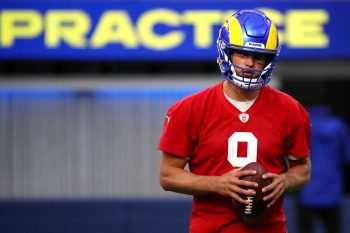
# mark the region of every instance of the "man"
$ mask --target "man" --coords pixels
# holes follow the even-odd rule
[[[165,190],[193,195],[193,206],[190,224],[190,232],[229,232],[242,233],[253,232],[280,233],[287,232],[282,204],[284,192],[297,189],[305,185],[310,177],[309,145],[310,125],[308,114],[298,102],[289,96],[266,85],[269,81],[280,49],[276,27],[262,12],[255,10],[242,10],[228,18],[220,30],[217,42],[219,54],[218,63],[225,81],[181,100],[170,108],[165,119],[164,128],[158,148],[163,152],[160,167],[160,183]],[[249,201],[242,199],[238,194],[255,195],[249,187],[257,187],[256,183],[239,180],[240,177],[254,173],[254,171],[241,171],[240,168],[253,161],[261,163],[270,172],[263,176],[272,180],[271,184],[262,190],[269,194],[264,197],[268,203],[268,210],[264,216],[254,224],[248,224],[241,221],[231,205],[232,199],[247,205]],[[286,156],[289,160],[289,170],[284,163]],[[187,163],[190,171],[184,169]],[[246,191],[242,186],[248,187]]]
[[[299,197],[298,215],[299,225],[299,233],[311,233],[316,232],[316,220],[320,220],[326,233],[340,233],[342,220],[341,207],[344,190],[344,173],[345,165],[350,163],[350,135],[348,127],[342,118],[332,113],[331,109],[328,105],[318,103],[314,100],[312,104],[308,107],[312,124],[311,153],[310,158],[313,164],[312,176],[313,178],[307,186],[300,190]],[[325,89],[322,93],[317,93],[319,98],[328,94]]]

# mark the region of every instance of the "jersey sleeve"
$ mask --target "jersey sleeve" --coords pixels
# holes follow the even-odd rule
[[[158,147],[159,150],[181,157],[185,157],[186,158],[190,157],[193,153],[195,141],[195,136],[193,128],[193,124],[191,124],[191,110],[190,103],[181,101],[171,107],[168,111],[165,117],[163,129]]]
[[[300,103],[297,103],[296,106],[288,111],[287,124],[287,137],[285,147],[286,145],[287,155],[291,156],[295,158],[304,158],[310,156],[310,137],[311,125],[308,113]]]

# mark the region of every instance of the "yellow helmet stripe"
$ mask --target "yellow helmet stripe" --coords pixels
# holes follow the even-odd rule
[[[242,29],[238,20],[234,17],[229,17],[227,24],[228,22],[229,40],[230,40],[229,43],[232,44],[240,46],[243,46],[244,44],[244,40],[243,36]]]
[[[274,50],[277,49],[277,40],[278,34],[275,24],[271,22],[271,25],[269,34],[268,39],[266,45],[266,49]]]

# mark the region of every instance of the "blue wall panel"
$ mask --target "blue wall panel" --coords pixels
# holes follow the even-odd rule
[[[154,233],[179,233],[188,232],[189,219],[191,208],[191,200],[185,199],[177,200],[172,200],[77,200],[35,201],[0,201],[0,226],[1,232],[12,233],[120,233],[137,233],[141,232]],[[289,233],[297,233],[297,226],[295,209],[296,205],[295,199],[291,196],[287,195],[285,202],[285,207],[287,218],[287,222]],[[343,233],[348,232],[349,224],[344,221],[350,218],[350,199],[348,196],[344,201],[342,206],[343,210]]]

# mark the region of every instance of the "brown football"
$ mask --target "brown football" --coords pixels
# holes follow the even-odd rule
[[[244,180],[258,183],[258,188],[248,188],[253,189],[256,193],[256,195],[252,196],[241,195],[240,194],[241,198],[250,200],[250,205],[245,205],[241,203],[234,200],[232,202],[235,210],[243,221],[249,223],[253,222],[257,220],[265,214],[267,207],[268,202],[263,201],[263,197],[267,194],[262,192],[262,188],[266,186],[271,183],[271,179],[262,179],[262,175],[268,172],[260,163],[256,162],[251,162],[241,169],[244,170],[255,170],[257,174],[241,177],[241,180]],[[248,187],[241,187],[246,189]]]

